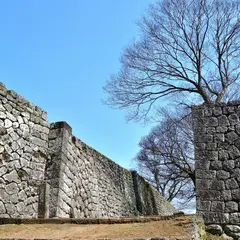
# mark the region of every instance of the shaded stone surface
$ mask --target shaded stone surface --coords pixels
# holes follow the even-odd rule
[[[216,228],[216,233],[220,235],[220,228],[222,228],[226,235],[230,236],[237,240],[240,236],[240,210],[239,206],[240,198],[240,157],[240,124],[239,120],[240,106],[240,101],[235,101],[235,102],[215,104],[205,104],[192,107],[195,151],[196,171],[197,213],[203,217],[209,228],[213,228],[213,233]],[[208,147],[210,134],[212,137],[212,148]],[[199,129],[203,124],[206,128],[206,132],[199,131]],[[208,168],[199,167],[203,161],[205,166],[210,167]],[[199,144],[201,144],[202,148],[198,148]]]

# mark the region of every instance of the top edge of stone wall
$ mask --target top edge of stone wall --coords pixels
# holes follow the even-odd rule
[[[131,173],[132,172],[127,169],[121,166],[113,160],[109,158],[95,149],[85,143],[81,140],[76,137],[77,136],[72,135],[72,143],[77,147],[84,147],[86,151],[87,152],[93,156],[97,156],[99,160],[104,159],[109,161],[113,164],[116,165],[116,166],[124,171],[129,173],[130,175]]]
[[[25,108],[24,110],[31,113],[31,114],[42,117],[42,119],[47,120],[47,112],[43,110],[38,106],[33,104],[24,98],[24,97],[12,90],[7,89],[5,85],[1,82],[0,83],[0,96],[1,96],[7,99],[7,100],[18,104]]]
[[[71,137],[71,140],[74,145],[78,148],[84,149],[84,152],[94,157],[97,156],[99,160],[104,159],[110,161],[111,163],[115,165],[119,168],[128,173],[131,174],[132,171],[129,170],[121,166],[113,160],[109,158],[95,149],[84,142],[74,135],[72,133],[72,128],[68,123],[64,121],[60,121],[60,122],[51,123],[50,126],[51,129],[54,129],[63,128],[67,130]],[[142,178],[144,179],[143,176]]]
[[[24,98],[24,97],[12,90],[7,89],[7,88],[1,81],[0,84],[0,98],[1,96],[12,102],[17,103],[26,109],[24,109],[24,110],[34,115],[41,116],[45,120],[47,120],[47,113],[38,106],[33,104]],[[86,152],[93,156],[97,156],[100,159],[105,159],[109,161],[116,166],[121,169],[126,173],[131,174],[131,171],[121,166],[111,159],[107,157],[101,153],[85,143],[75,136],[72,133],[72,128],[67,122],[63,121],[59,121],[50,124],[50,128],[54,129],[59,128],[64,128],[68,131],[70,135],[72,135],[72,143],[77,147],[83,148],[87,151]]]
[[[233,106],[237,106],[240,105],[240,100],[236,100],[236,101],[225,102],[215,103],[216,102],[209,103],[205,103],[197,105],[192,105],[192,107],[190,107],[194,110],[195,109],[201,109],[215,107]]]

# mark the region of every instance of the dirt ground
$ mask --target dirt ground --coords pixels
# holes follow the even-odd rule
[[[143,238],[164,237],[172,240],[175,239],[185,239],[183,240],[191,239],[190,234],[189,217],[179,217],[173,220],[166,220],[156,221],[145,223],[117,224],[109,224],[111,225],[103,224],[89,225],[65,224],[21,224],[17,225],[13,224],[7,225],[0,225],[0,238],[25,238],[32,239],[36,238],[41,239],[72,239],[91,240],[102,239],[107,238],[107,239],[134,238]]]

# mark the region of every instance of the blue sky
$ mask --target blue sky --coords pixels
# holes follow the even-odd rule
[[[119,60],[122,50],[133,38],[138,36],[139,30],[135,23],[143,14],[152,0],[91,0],[87,1],[79,0],[24,0],[0,1],[0,29],[1,33],[0,44],[0,79],[8,88],[16,91],[32,102],[48,112],[48,118],[50,122],[65,120],[72,126],[74,135],[86,143],[126,168],[132,167],[131,160],[138,151],[138,143],[141,137],[149,132],[151,126],[145,127],[138,123],[126,123],[124,111],[114,110],[102,104],[101,100],[104,96],[102,88],[111,73],[117,72],[120,67]]]

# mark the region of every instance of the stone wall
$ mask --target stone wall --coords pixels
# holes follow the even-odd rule
[[[204,217],[205,223],[209,225],[207,229],[217,232],[222,233],[222,228],[228,234],[235,238],[240,236],[240,189],[239,185],[240,181],[240,123],[239,119],[240,113],[240,101],[224,104],[194,106],[192,109],[193,114],[195,146],[196,174],[197,213]]]
[[[1,83],[0,88],[0,217],[25,217],[36,218],[38,215],[38,197],[39,187],[44,179],[45,167],[48,156],[48,143],[49,125],[46,119],[46,113],[39,108],[30,103],[13,91],[7,91],[5,87]]]
[[[137,210],[144,215],[153,215],[157,214],[162,216],[166,215],[170,212],[172,212],[172,207],[165,199],[165,198],[160,195],[159,194],[155,188],[146,182],[144,178],[142,176],[138,175],[136,171],[133,171],[132,174],[133,180],[136,199],[136,202]]]
[[[46,113],[38,107],[28,102],[24,98],[12,91],[7,90],[4,85],[0,83],[0,201],[0,218],[50,218],[54,217],[63,218],[92,218],[134,216],[139,215],[171,215],[177,212],[157,191],[135,172],[129,172],[73,136],[71,127],[66,122],[48,123]]]

